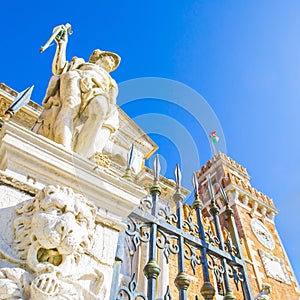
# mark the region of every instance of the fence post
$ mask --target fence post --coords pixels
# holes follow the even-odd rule
[[[215,203],[215,196],[213,187],[211,181],[210,177],[208,176],[207,180],[208,188],[210,194],[211,200],[211,205],[210,212],[213,218],[214,223],[216,231],[217,238],[219,239],[219,248],[223,251],[225,251],[223,235],[222,235],[220,223],[219,218],[219,210]],[[223,276],[225,288],[226,293],[223,299],[226,300],[236,300],[236,298],[231,289],[229,280],[227,263],[225,257],[221,258],[221,263],[224,271]]]
[[[199,229],[199,237],[202,241],[205,247],[201,247],[201,259],[203,275],[204,279],[204,283],[201,288],[201,294],[205,300],[213,300],[213,298],[215,294],[215,290],[210,281],[208,266],[206,249],[207,245],[206,241],[205,240],[205,233],[202,220],[202,213],[201,211],[203,207],[203,203],[202,202],[199,198],[198,185],[198,180],[196,175],[194,172],[193,176],[193,180],[194,194],[195,199],[192,205],[196,212],[197,218],[197,222]]]
[[[179,300],[187,300],[187,290],[190,284],[190,280],[185,272],[184,249],[184,238],[180,235],[178,238],[178,244],[179,248],[178,257],[178,273],[174,281],[177,288],[179,292]],[[180,190],[180,186],[181,176],[180,170],[178,164],[176,164],[175,174],[176,182],[176,191],[174,195],[173,194],[173,199],[176,204],[177,226],[178,229],[182,231],[183,229],[183,219],[182,204],[184,197]]]
[[[159,275],[161,270],[156,261],[156,255],[157,247],[156,249],[157,228],[157,224],[152,222],[150,231],[149,250],[149,259],[143,270],[144,273],[148,281],[147,294],[148,300],[156,300],[156,280]],[[157,154],[154,161],[154,183],[150,189],[150,193],[152,197],[152,214],[155,218],[157,214],[157,204],[158,198],[161,193],[161,190],[159,184],[159,177],[160,167],[158,158]]]
[[[115,260],[113,268],[113,276],[111,285],[110,298],[109,300],[115,300],[117,297],[117,295],[119,287],[119,279],[121,267],[121,265],[123,261],[124,251],[123,244],[125,235],[125,231],[124,231],[122,232],[121,232],[118,238],[117,250],[116,251]]]
[[[253,296],[251,287],[246,267],[240,242],[238,232],[235,221],[234,216],[233,210],[230,208],[229,203],[226,196],[226,198],[227,202],[226,203],[226,208],[225,213],[227,217],[228,227],[229,225],[230,232],[232,239],[233,242],[238,252],[238,254],[243,262],[243,270],[244,280],[242,283],[243,292],[245,297],[245,300],[252,300]]]

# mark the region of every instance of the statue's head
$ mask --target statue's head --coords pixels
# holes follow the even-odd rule
[[[266,283],[263,283],[262,286],[262,291],[263,291],[267,294],[271,293],[272,289],[270,284]]]
[[[115,53],[107,51],[104,51],[97,49],[93,51],[93,52],[89,59],[89,62],[100,65],[102,67],[108,72],[111,72],[115,70],[119,65],[121,60],[120,56]]]

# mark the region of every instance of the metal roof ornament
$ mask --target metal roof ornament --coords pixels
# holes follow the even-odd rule
[[[33,84],[32,86],[17,94],[17,95],[14,101],[13,102],[5,112],[1,117],[0,115],[0,120],[3,124],[3,121],[9,121],[12,116],[17,113],[18,110],[25,105],[30,101],[31,96],[34,86]]]

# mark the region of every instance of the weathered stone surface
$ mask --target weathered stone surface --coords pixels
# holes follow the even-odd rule
[[[102,152],[105,156],[106,154],[111,161],[111,169],[112,169],[123,174],[126,167],[127,157],[128,152],[133,142],[135,146],[134,155],[134,160],[132,166],[132,170],[134,175],[138,174],[144,167],[144,160],[150,157],[153,152],[157,149],[157,145],[146,135],[144,131],[135,124],[126,114],[121,108],[117,107],[119,123],[119,128],[114,134],[110,134],[112,128],[110,124],[103,124],[102,134],[109,135],[109,139],[106,142]],[[29,103],[20,109],[10,122],[18,124],[27,129],[31,129],[34,125],[39,116],[43,110],[43,108],[33,101],[29,101]],[[3,83],[0,83],[0,113],[3,113],[13,101],[15,97],[18,93]]]
[[[125,228],[124,220],[147,193],[144,189],[122,178],[122,168],[104,168],[77,154],[68,151],[62,146],[40,135],[36,135],[24,127],[9,121],[2,127],[0,138],[0,193],[0,221],[0,295],[2,299],[65,299],[66,295],[71,299],[108,299],[112,280],[113,266],[119,232]],[[83,219],[83,229],[78,222]],[[52,187],[57,184],[61,187]]]
[[[36,196],[9,208],[7,227],[1,229],[2,239],[0,246],[0,253],[2,258],[0,262],[0,299],[7,299],[34,299],[38,300],[51,299],[65,299],[66,295],[71,299],[105,299],[109,296],[110,280],[112,272],[111,267],[113,263],[115,247],[110,245],[116,245],[118,236],[117,231],[104,225],[95,205],[88,201],[81,195],[68,188],[49,186],[44,188]],[[14,199],[20,199],[21,193],[18,198],[13,195]],[[3,246],[7,241],[7,247]],[[1,204],[6,205],[4,200]],[[4,210],[0,210],[3,215]]]
[[[261,290],[257,296],[256,295],[255,300],[270,300],[269,294],[271,293],[272,289],[270,284],[263,283],[262,286]]]
[[[109,73],[117,68],[120,62],[120,57],[114,53],[95,49],[87,63],[82,58],[74,57],[69,63],[66,59],[66,48],[68,40],[68,28],[62,24],[53,29],[59,33],[54,38],[57,44],[57,47],[53,61],[52,68],[53,75],[50,80],[43,103],[44,110],[37,121],[33,129],[36,132],[64,146],[68,150],[72,150],[90,159],[96,152],[101,152],[112,133],[118,129],[119,125],[118,111],[116,107],[116,99],[118,92],[118,88],[116,82],[111,77]]]

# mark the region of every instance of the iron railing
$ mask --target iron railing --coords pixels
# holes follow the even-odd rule
[[[159,171],[159,163],[156,157],[154,171],[154,183],[150,190],[151,197],[142,200],[139,207],[128,216],[127,228],[124,234],[120,236],[114,271],[114,277],[111,292],[110,300],[155,300],[159,299],[168,300],[203,299],[212,300],[218,295],[218,299],[237,299],[232,288],[239,293],[239,300],[242,294],[245,300],[253,299],[236,225],[233,211],[230,206],[226,194],[220,184],[219,187],[225,208],[222,218],[226,218],[227,235],[224,239],[220,222],[220,210],[216,202],[213,186],[209,177],[207,179],[207,186],[210,197],[209,210],[212,226],[205,226],[202,215],[203,203],[199,197],[198,190],[198,180],[194,173],[193,182],[195,198],[192,207],[194,211],[194,217],[190,214],[184,219],[183,207],[182,203],[184,198],[180,190],[181,173],[177,165],[175,172],[176,182],[176,190],[173,197],[175,212],[173,213],[169,205],[160,200]],[[174,280],[177,292],[171,296],[171,288],[166,280],[166,285],[158,285],[159,278],[169,265],[171,259],[173,265],[177,263],[177,273]],[[127,282],[120,280],[122,276],[122,260],[134,260],[135,255],[139,256],[125,272],[130,273]],[[187,269],[198,277],[198,293],[189,295],[189,289],[192,277],[188,274]],[[165,262],[162,267],[158,262],[158,254],[163,255]],[[140,286],[138,282],[142,276],[145,276],[144,285]],[[147,256],[144,266],[139,266],[144,256]],[[124,249],[128,258],[124,258]],[[173,275],[168,273],[171,279]]]

